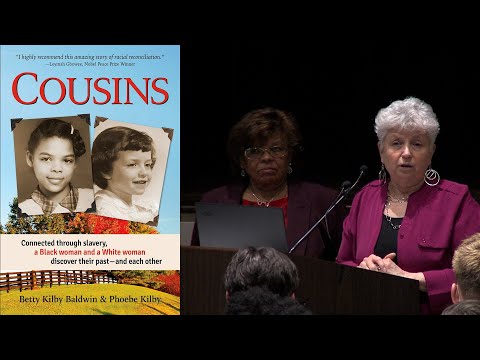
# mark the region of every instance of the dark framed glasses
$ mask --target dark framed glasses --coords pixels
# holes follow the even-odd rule
[[[260,159],[263,155],[265,151],[268,151],[271,156],[275,158],[282,158],[286,156],[288,152],[288,148],[279,146],[272,146],[274,147],[267,148],[263,148],[255,147],[247,148],[244,152],[244,154],[246,158],[256,160]]]

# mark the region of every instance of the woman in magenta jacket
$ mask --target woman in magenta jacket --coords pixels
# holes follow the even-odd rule
[[[467,186],[440,178],[439,174],[431,166],[439,124],[431,106],[416,98],[411,97],[401,101],[396,101],[378,112],[375,121],[375,129],[378,139],[378,147],[382,164],[378,179],[368,184],[354,197],[350,212],[344,223],[342,241],[336,261],[343,264],[418,280],[421,294],[421,311],[425,314],[438,314],[451,303],[450,290],[455,279],[452,267],[453,253],[462,240],[480,230],[480,206],[471,195]]]

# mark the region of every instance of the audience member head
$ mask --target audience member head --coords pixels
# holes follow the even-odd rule
[[[281,296],[261,287],[254,286],[245,290],[234,292],[230,297],[226,305],[225,312],[226,315],[312,315],[311,311],[301,304],[295,299],[290,296]]]
[[[231,295],[240,291],[244,291],[252,287],[260,287],[283,297],[288,296],[293,296],[299,284],[299,275],[295,264],[284,254],[272,248],[266,247],[248,247],[238,251],[232,258],[226,270],[224,282],[228,300]]]
[[[469,300],[464,300],[457,303],[452,304],[443,310],[442,315],[480,315],[480,300],[476,299],[471,299]]]
[[[456,283],[453,283],[451,291],[452,301],[455,303],[468,299],[480,299],[480,233],[476,233],[463,241],[455,251],[452,262],[453,268],[456,278]]]

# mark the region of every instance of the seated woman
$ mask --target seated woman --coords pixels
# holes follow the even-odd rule
[[[290,250],[297,242],[322,216],[339,194],[319,184],[293,179],[295,157],[301,148],[301,135],[294,117],[290,113],[273,108],[262,108],[248,113],[231,129],[228,141],[228,152],[234,172],[240,176],[239,180],[212,190],[202,196],[201,201],[205,202],[239,204],[249,206],[279,207],[283,210],[288,246]],[[312,233],[294,249],[293,254],[309,256],[333,261],[339,249],[345,209],[338,205]],[[192,235],[191,245],[201,245],[196,223]]]

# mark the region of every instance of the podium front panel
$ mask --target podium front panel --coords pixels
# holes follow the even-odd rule
[[[332,262],[301,256],[289,255],[299,270],[300,284],[295,297],[315,314],[322,315],[344,314],[385,315],[414,315],[420,313],[420,295],[418,281],[391,275],[338,264]],[[237,250],[191,246],[181,246],[181,315],[219,315],[224,313],[225,304],[224,273],[229,262]]]

